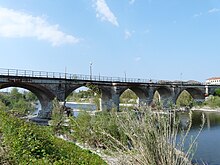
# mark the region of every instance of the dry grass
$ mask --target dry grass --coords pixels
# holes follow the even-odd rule
[[[126,145],[122,142],[116,139],[109,134],[104,131],[101,133],[107,136],[112,143],[113,151],[111,148],[110,152],[113,156],[118,158],[120,164],[133,165],[173,165],[191,165],[191,161],[193,158],[196,148],[196,140],[198,136],[191,138],[190,144],[186,148],[186,141],[191,137],[188,137],[192,122],[190,121],[186,129],[181,129],[179,122],[176,118],[175,114],[160,115],[152,113],[149,110],[144,112],[140,112],[114,113],[113,112],[112,117],[116,117],[116,121],[119,128],[127,137],[127,143]],[[191,114],[188,115],[191,117]]]

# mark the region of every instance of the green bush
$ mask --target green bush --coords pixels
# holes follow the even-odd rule
[[[117,139],[126,143],[127,139],[125,134],[121,131],[117,124],[116,120],[116,116],[114,116],[110,113],[106,112],[102,112],[96,113],[97,114],[92,116],[88,114],[90,113],[84,112],[80,112],[77,118],[71,118],[71,126],[74,131],[73,135],[72,136],[73,139],[81,142],[82,143],[86,143],[92,147],[99,148],[113,148],[117,146],[115,143],[114,139]]]
[[[5,105],[7,110],[10,111],[18,116],[24,116],[32,113],[35,109],[34,103],[38,100],[37,99],[35,95],[33,93],[29,92],[20,93],[17,88],[13,88],[10,93],[0,93],[0,101]]]
[[[218,89],[215,89],[214,94],[215,96],[219,96],[220,98],[220,88],[216,88]]]
[[[4,148],[7,149],[7,154],[12,165],[13,164],[58,164],[88,164],[88,165],[92,164],[96,165],[97,164],[106,164],[100,157],[86,150],[83,150],[74,144],[55,137],[52,134],[49,127],[40,127],[34,124],[30,123],[26,123],[26,122],[14,117],[15,116],[10,116],[6,113],[1,111],[0,116],[1,121],[0,124],[0,129],[3,135],[3,140],[2,138]]]
[[[203,104],[203,105],[208,106],[212,108],[216,108],[220,107],[220,97],[218,96],[209,96],[209,97]]]

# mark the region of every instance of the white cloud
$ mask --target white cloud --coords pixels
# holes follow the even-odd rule
[[[106,2],[104,1],[106,0],[96,0],[95,4],[96,10],[96,17],[101,19],[103,21],[107,21],[111,23],[116,26],[120,26],[119,25],[117,21],[117,18],[115,16],[109,8]]]
[[[128,31],[130,30],[125,30],[124,33],[124,37],[126,40],[130,38],[132,36],[132,32]]]
[[[0,36],[5,37],[12,37],[10,38],[19,37],[21,38],[26,37],[32,37],[36,38],[40,40],[45,40],[49,42],[54,46],[58,46],[64,44],[74,44],[79,42],[80,40],[77,38],[71,35],[66,34],[63,32],[59,30],[59,25],[50,25],[44,18],[32,16],[32,15],[17,11],[10,9],[0,7]]]
[[[211,9],[207,12],[211,14],[212,13],[220,12],[220,9],[216,8],[212,8],[214,9]]]
[[[130,0],[129,3],[131,5],[135,3],[135,0]]]

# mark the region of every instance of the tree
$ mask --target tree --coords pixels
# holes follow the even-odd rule
[[[33,93],[29,92],[20,93],[18,89],[19,88],[14,88],[9,92],[11,93],[1,93],[0,96],[0,101],[5,104],[6,108],[7,107],[6,109],[20,116],[24,116],[29,114],[35,110],[35,106],[34,102],[38,99],[37,98]]]
[[[188,93],[185,89],[179,96],[176,102],[176,105],[183,107],[181,106],[188,106],[193,102],[193,98],[192,97],[189,93],[189,91]]]
[[[36,102],[38,99],[36,95],[31,92],[25,92],[24,95],[25,99],[27,99],[29,101]]]
[[[137,96],[132,90],[128,89],[126,90],[121,94],[120,98],[120,102],[123,103],[136,103],[136,100],[139,98]]]
[[[220,88],[216,88],[214,94],[215,96],[219,96],[220,98]]]

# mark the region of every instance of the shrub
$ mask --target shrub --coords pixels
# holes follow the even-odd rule
[[[215,108],[220,107],[220,97],[218,96],[209,96],[208,100],[206,100],[203,104],[203,105],[208,106],[212,108]]]
[[[80,149],[79,147],[72,143],[57,138],[53,136],[49,128],[50,127],[40,127],[34,124],[30,123],[26,123],[26,122],[14,117],[15,116],[10,116],[6,113],[1,111],[0,114],[1,121],[0,126],[3,137],[2,141],[5,149],[7,149],[7,154],[9,158],[9,162],[13,162],[10,164],[71,164],[95,164],[93,165],[100,164],[106,164],[98,155],[93,154],[89,151]]]
[[[220,98],[220,88],[216,88],[218,89],[215,89],[214,94],[215,96],[219,96]]]

